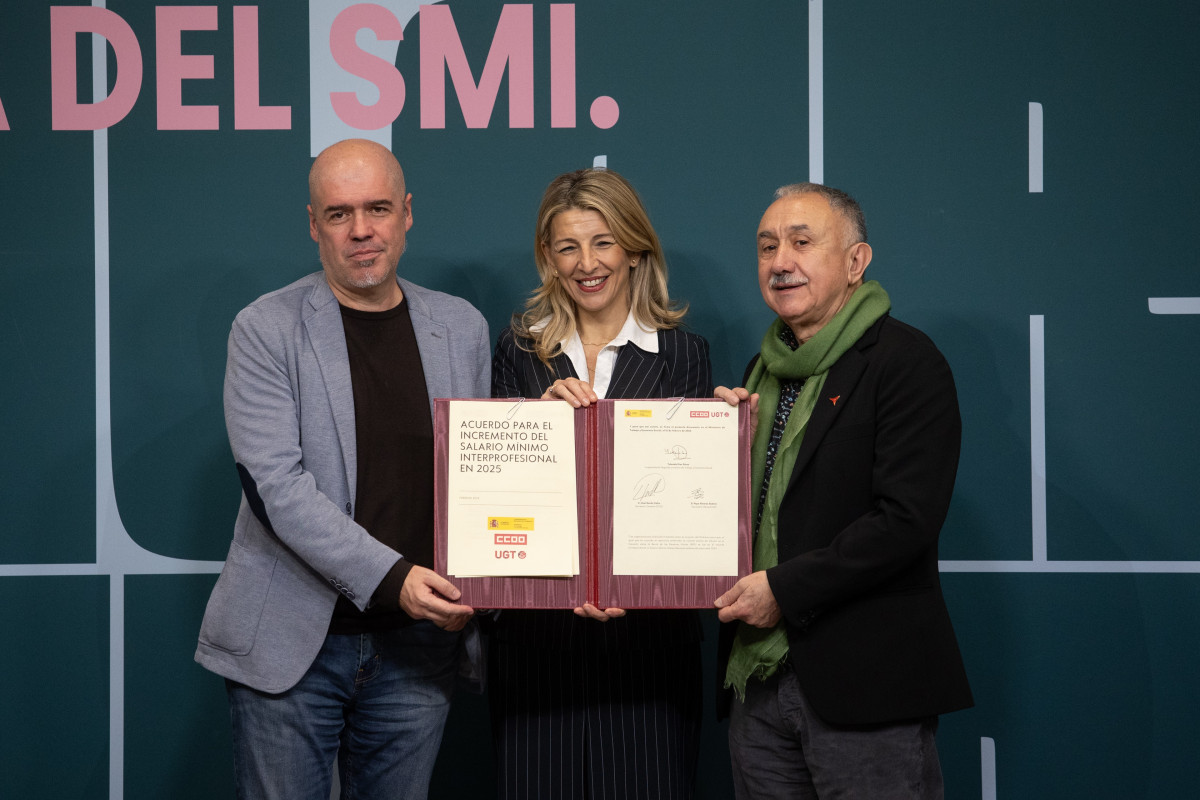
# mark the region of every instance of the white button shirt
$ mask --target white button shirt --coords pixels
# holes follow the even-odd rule
[[[614,339],[602,348],[597,356],[594,380],[590,384],[598,397],[604,398],[611,381],[619,348],[628,342],[647,352],[658,353],[658,332],[641,327],[635,319],[631,310],[623,326]],[[560,343],[563,351],[570,360],[580,380],[588,380],[588,371],[583,343],[576,329],[569,338]]]

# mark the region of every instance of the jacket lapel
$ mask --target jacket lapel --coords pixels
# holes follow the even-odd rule
[[[421,359],[430,407],[431,419],[433,412],[433,402],[435,398],[450,398],[454,396],[451,375],[452,369],[446,324],[434,318],[433,311],[418,287],[400,278],[399,283],[409,305],[410,318]]]
[[[790,490],[847,403],[870,361],[863,352],[876,342],[882,322],[882,317],[839,359],[829,371],[806,428],[789,482]]]
[[[550,360],[550,365],[553,371],[552,376],[548,381],[547,386],[551,384],[556,380],[572,377],[579,378],[572,361],[565,353],[561,352]],[[540,365],[541,363],[533,353],[524,353],[522,350],[522,355],[526,357],[531,365]],[[535,380],[530,383],[536,387],[539,383]]]
[[[643,398],[655,394],[652,390],[657,388],[663,364],[660,354],[646,352],[629,341],[620,348],[614,367],[613,376],[605,396],[609,398]]]
[[[328,396],[335,427],[338,437],[351,497],[355,494],[357,465],[354,403],[345,336],[339,305],[323,277],[314,287],[308,298],[310,309],[303,322],[319,367]]]

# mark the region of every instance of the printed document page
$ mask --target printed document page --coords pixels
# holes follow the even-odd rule
[[[579,574],[578,514],[577,510],[574,411],[567,402],[513,402],[451,401],[448,415],[447,572],[458,577],[535,576],[567,577]]]
[[[613,573],[617,575],[670,575],[725,576],[738,574],[738,410],[724,404],[689,401],[680,402],[614,401],[614,446]]]

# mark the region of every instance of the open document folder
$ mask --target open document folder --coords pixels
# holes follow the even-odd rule
[[[463,590],[463,602],[479,608],[574,608],[588,601],[599,607],[646,608],[706,607],[750,570],[750,446],[754,422],[743,407],[733,408],[718,400],[604,400],[579,410],[559,400],[435,400],[435,567]]]

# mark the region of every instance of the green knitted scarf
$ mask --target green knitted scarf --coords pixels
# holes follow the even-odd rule
[[[781,380],[803,380],[804,384],[786,423],[772,472],[754,545],[753,568],[757,572],[778,564],[778,509],[788,484],[804,432],[829,370],[890,307],[890,298],[877,281],[868,281],[858,288],[838,313],[810,339],[794,351],[779,338],[785,322],[777,317],[763,337],[760,356],[745,387],[759,394],[758,424],[752,448],[752,488],[761,490],[765,469],[765,458],[781,393]],[[751,675],[762,681],[772,675],[787,656],[788,644],[785,624],[782,620],[771,629],[756,628],[745,623],[739,623],[726,674],[725,686],[733,688],[739,699],[744,699],[746,683]]]

